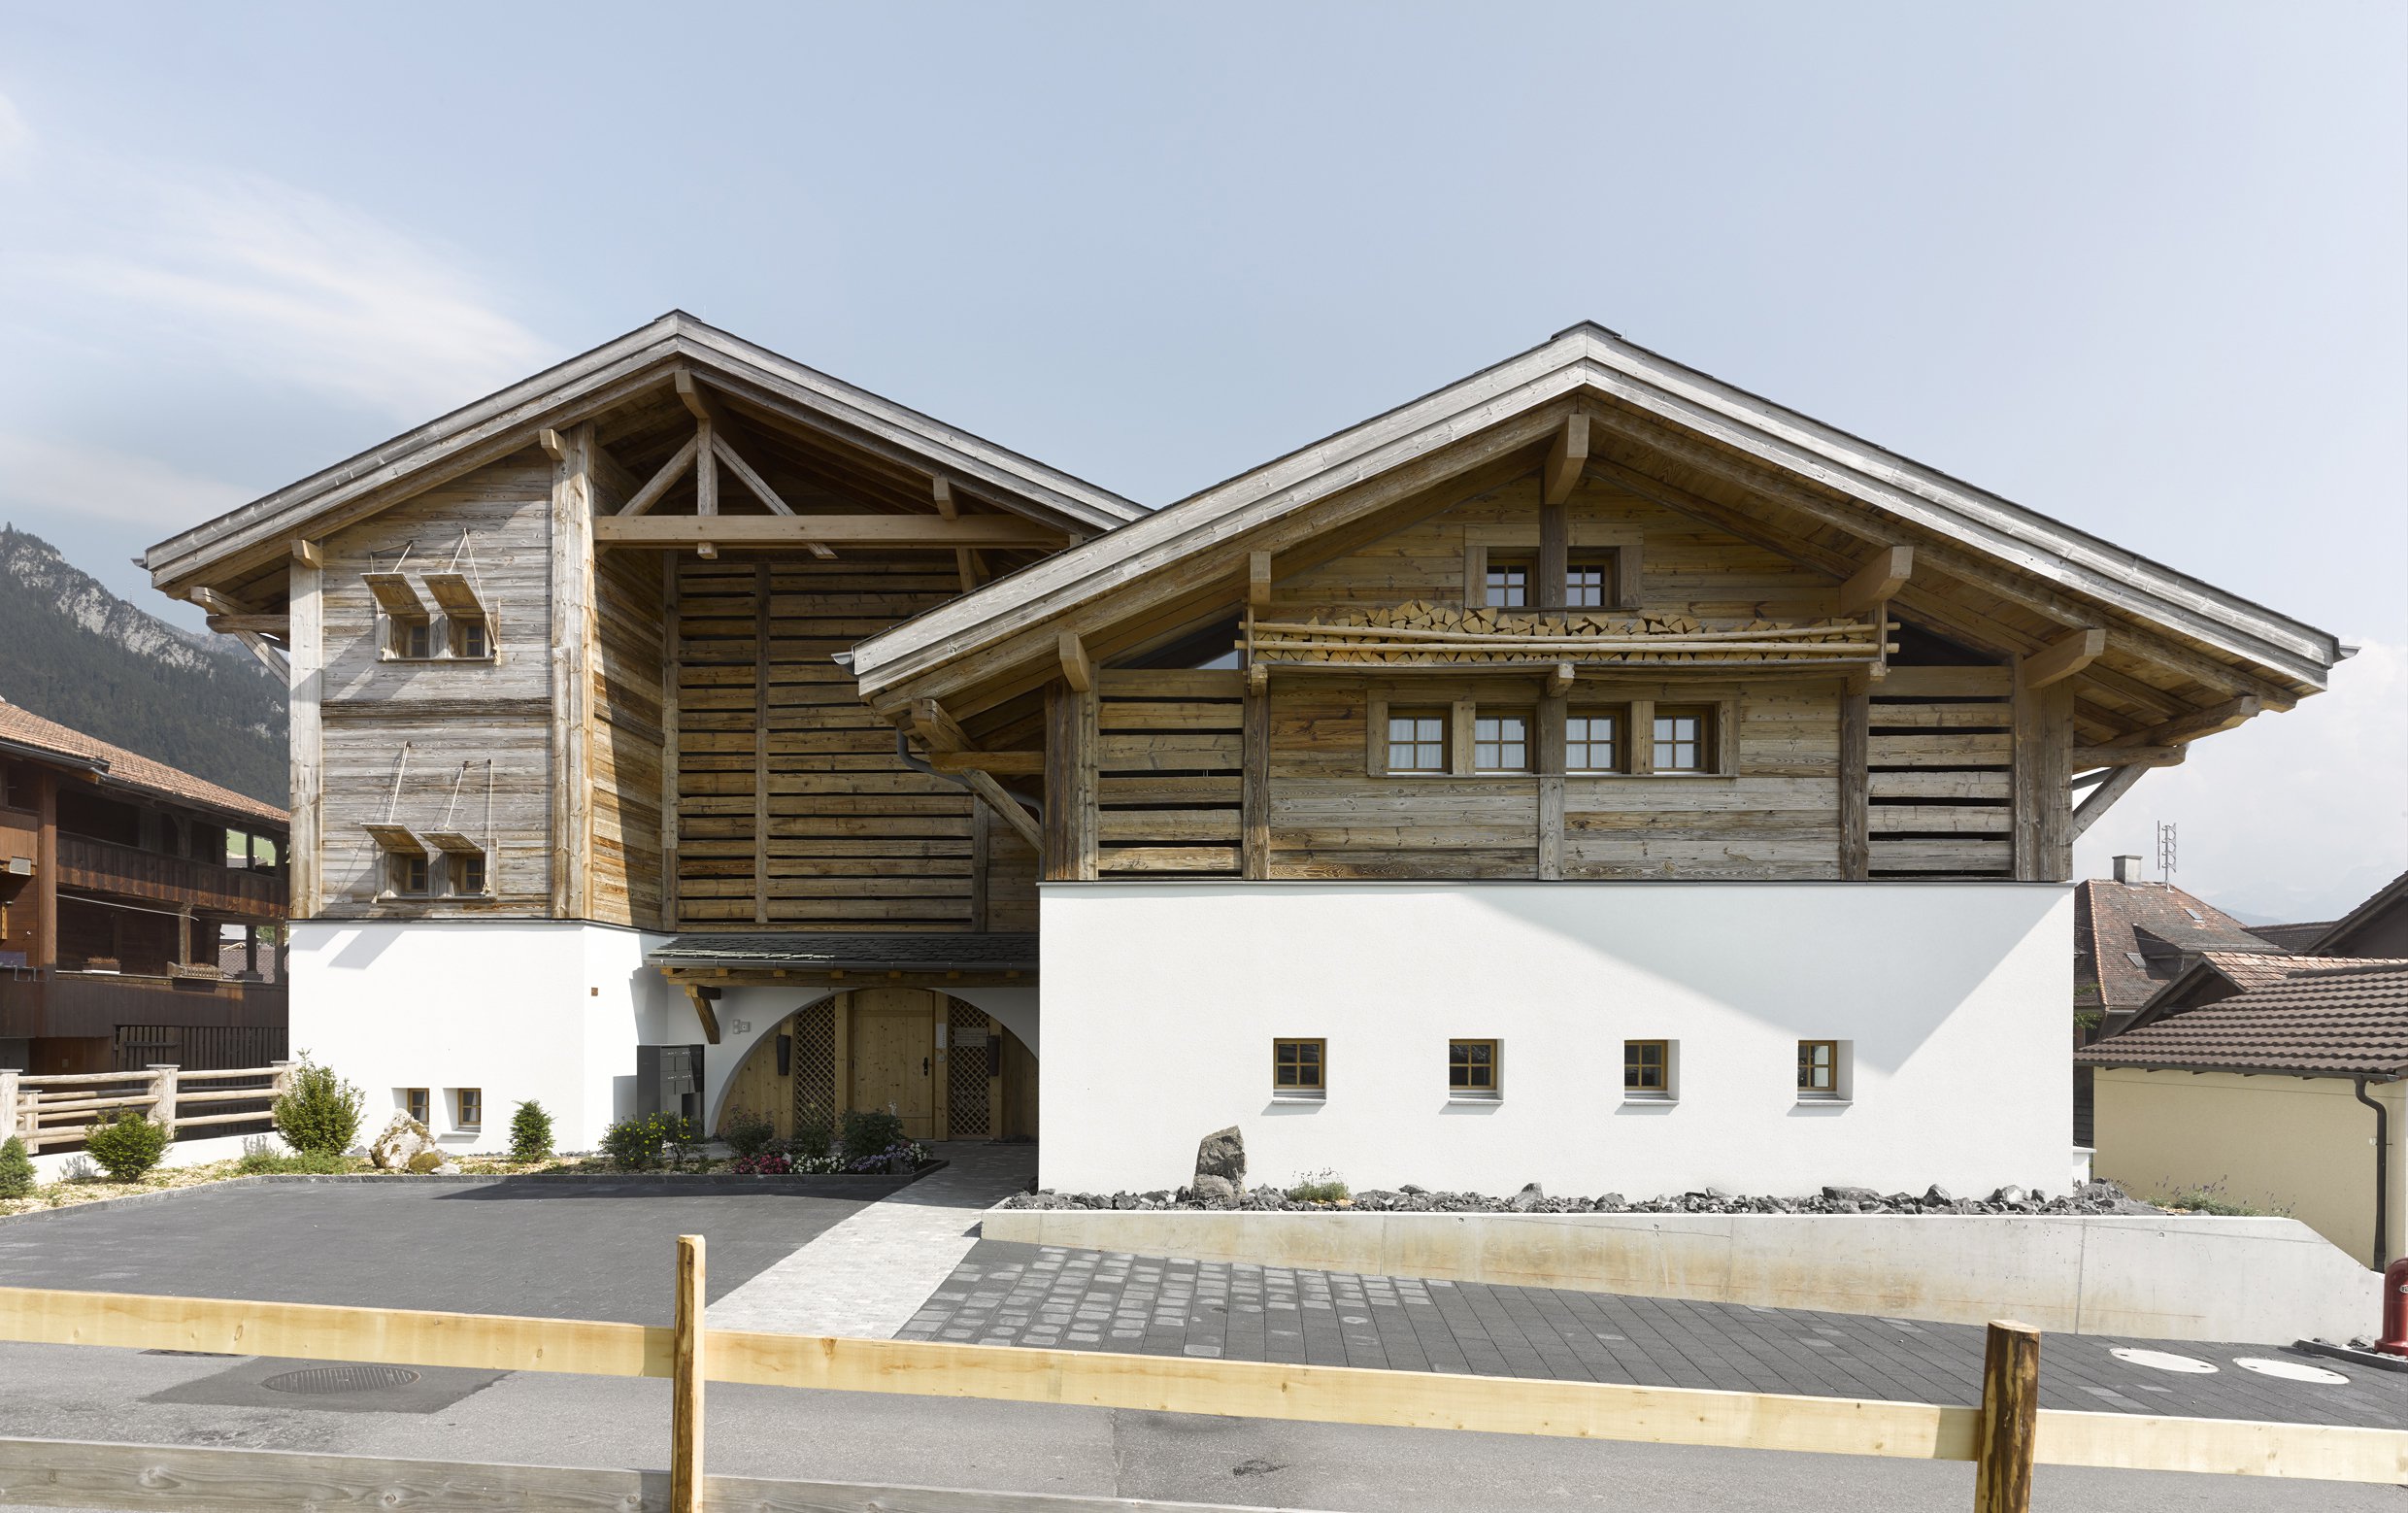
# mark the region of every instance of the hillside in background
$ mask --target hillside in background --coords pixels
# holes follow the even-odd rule
[[[184,632],[114,595],[39,537],[10,527],[0,528],[0,696],[40,716],[280,807],[287,803],[286,688],[237,643],[219,635]]]

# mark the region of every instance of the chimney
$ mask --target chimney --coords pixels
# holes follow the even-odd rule
[[[2121,884],[2141,884],[2144,880],[2142,874],[2142,857],[2137,855],[2120,855],[2113,857],[2114,880]]]

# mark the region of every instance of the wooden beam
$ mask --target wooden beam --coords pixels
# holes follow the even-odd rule
[[[2044,688],[2080,672],[2104,652],[2107,638],[2104,628],[2079,629],[2053,642],[2044,649],[2018,661],[2018,680],[2021,687],[2031,689]]]
[[[2078,839],[2151,769],[2146,764],[2120,767],[2102,781],[2074,810],[2070,827],[2072,836]]]
[[[1841,697],[1838,761],[1839,835],[1839,869],[1842,880],[1862,881],[1869,879],[1869,758],[1870,702],[1868,689],[1853,682]]]
[[[1975,1513],[2029,1513],[2038,1425],[2040,1331],[2021,1324],[1999,1321],[1988,1325],[1981,1408],[1981,1432],[1976,1454]]]
[[[931,754],[930,765],[940,772],[978,772],[1014,776],[1041,776],[1044,770],[1045,754],[1040,751],[959,751]]]
[[[670,1513],[702,1513],[705,1407],[704,1387],[708,1364],[705,1340],[705,1238],[700,1234],[684,1234],[677,1238],[673,1321]]]
[[[693,463],[698,450],[698,440],[689,438],[638,491],[619,508],[617,518],[626,519],[644,516],[672,488]]]
[[[290,544],[290,555],[293,561],[310,568],[322,568],[325,562],[320,543],[296,537]]]
[[[723,412],[691,369],[680,368],[673,376],[673,387],[681,401],[699,424],[718,424],[723,420]]]
[[[792,517],[795,513],[768,482],[746,462],[735,451],[722,432],[714,430],[711,444],[717,455],[755,496],[777,516]]]
[[[2234,727],[2262,712],[2264,702],[2256,695],[2242,694],[2146,729],[2103,743],[2109,749],[2178,746]]]
[[[1097,754],[1098,700],[1091,689],[1081,690],[1057,681],[1048,686],[1046,702],[1048,761],[1045,779],[1045,815],[1040,876],[1047,881],[1090,881],[1098,875]]]
[[[832,546],[850,545],[899,548],[1059,548],[1067,538],[1059,530],[1013,515],[963,516],[952,521],[930,516],[888,514],[761,516],[648,516],[637,520],[624,513],[595,521],[595,539],[600,546],[680,549],[708,541],[725,548],[793,548],[818,542]]]
[[[2072,762],[2073,770],[2082,771],[2102,767],[2151,766],[2179,764],[2184,758],[2187,749],[2180,745],[2121,747],[2103,746],[2081,746],[2074,749]]]
[[[1273,554],[1265,550],[1248,553],[1248,580],[1246,601],[1249,607],[1256,609],[1268,608],[1271,602],[1273,575]]]
[[[1559,697],[1567,694],[1573,687],[1577,676],[1577,667],[1571,662],[1561,662],[1555,665],[1549,673],[1544,688],[1545,696]]]
[[[588,454],[593,443],[593,425],[585,421],[564,435],[561,456],[553,465],[550,502],[549,627],[551,695],[549,821],[547,857],[551,917],[557,919],[585,919],[590,906],[591,838],[591,792],[590,669],[593,588],[593,497]]]
[[[1855,615],[1892,598],[1911,577],[1913,564],[1913,548],[1904,544],[1877,549],[1870,560],[1841,586],[1837,598],[1836,611],[1843,616]]]
[[[701,1025],[708,1043],[716,1045],[720,1042],[720,1029],[713,1003],[708,993],[717,990],[708,990],[700,983],[686,981],[683,985]]]
[[[217,588],[206,587],[195,587],[186,593],[187,600],[204,610],[208,615],[231,617],[251,613],[251,607]]]
[[[1057,656],[1063,680],[1073,691],[1083,693],[1089,692],[1093,685],[1093,670],[1082,639],[1074,632],[1062,631],[1057,638]]]
[[[234,638],[241,644],[271,673],[288,682],[290,674],[290,661],[285,653],[257,632],[245,630],[233,632]]]
[[[1241,758],[1243,781],[1241,790],[1240,868],[1242,878],[1252,881],[1267,880],[1270,876],[1271,752],[1271,713],[1267,685],[1255,687],[1250,678],[1243,706],[1241,729]],[[1254,560],[1260,564],[1266,585],[1269,554],[1254,554]]]
[[[975,769],[963,773],[965,780],[983,802],[1039,854],[1043,852],[1043,836],[1037,822],[1025,807],[1009,793],[989,772]]]
[[[287,569],[288,634],[285,642],[290,664],[287,712],[289,762],[288,909],[291,920],[314,919],[323,903],[323,780],[321,705],[324,656],[322,568],[295,559]],[[36,964],[48,964],[51,958],[38,955]]]
[[[289,631],[289,613],[270,614],[210,615],[206,621],[207,628],[214,632],[229,635],[251,634],[284,636]]]
[[[537,440],[540,448],[550,459],[556,463],[564,459],[565,452],[565,443],[560,433],[555,428],[547,427],[538,429]]]
[[[2016,877],[2022,881],[2064,881],[2071,873],[2071,758],[2073,689],[2061,683],[2045,689],[2018,687],[2012,704],[2013,733],[2011,752],[2013,852]]]
[[[1589,415],[1583,409],[1566,418],[1552,444],[1546,469],[1542,503],[1548,505],[1560,505],[1579,483],[1589,454]]]

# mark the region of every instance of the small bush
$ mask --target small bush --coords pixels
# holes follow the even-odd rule
[[[819,1160],[829,1157],[836,1143],[836,1122],[830,1110],[815,1102],[807,1105],[798,1111],[794,1135],[789,1143],[791,1152],[798,1157]]]
[[[20,1198],[30,1195],[36,1184],[35,1169],[20,1138],[13,1135],[0,1142],[0,1199]]]
[[[729,1112],[720,1136],[737,1159],[757,1157],[770,1149],[777,1139],[774,1121],[767,1115],[748,1109],[740,1108]]]
[[[664,1150],[686,1123],[682,1118],[663,1114],[652,1114],[616,1122],[607,1128],[601,1148],[615,1168],[625,1171],[658,1170],[665,1164]]]
[[[293,1074],[289,1090],[275,1101],[271,1117],[280,1135],[296,1153],[338,1156],[351,1147],[356,1139],[364,1098],[360,1091],[326,1068],[305,1059]]]
[[[130,1108],[119,1108],[113,1120],[88,1126],[84,1137],[87,1154],[117,1182],[137,1181],[160,1161],[173,1138],[171,1130]]]
[[[841,1151],[849,1168],[857,1162],[885,1156],[905,1142],[904,1126],[900,1116],[888,1110],[851,1110],[842,1115]]]
[[[1291,1201],[1334,1203],[1351,1197],[1349,1185],[1329,1170],[1302,1174],[1296,1184],[1288,1189],[1286,1194]]]
[[[247,1141],[244,1154],[238,1162],[238,1170],[245,1175],[286,1174],[335,1175],[350,1171],[354,1163],[347,1157],[322,1153],[290,1154],[277,1150],[267,1139],[261,1137]]]
[[[552,1157],[553,1134],[552,1116],[538,1101],[528,1100],[517,1104],[511,1126],[511,1159],[524,1162],[542,1161]]]
[[[731,1162],[730,1170],[739,1174],[769,1175],[782,1175],[793,1173],[794,1163],[791,1159],[783,1153],[773,1151],[740,1156]]]
[[[913,1141],[898,1139],[893,1144],[868,1155],[842,1161],[841,1170],[853,1173],[877,1174],[883,1173],[905,1174],[915,1171],[929,1160],[925,1148]]]

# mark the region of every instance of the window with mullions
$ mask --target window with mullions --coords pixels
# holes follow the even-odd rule
[[[1274,1093],[1295,1096],[1318,1096],[1325,1093],[1325,1041],[1321,1039],[1276,1039],[1274,1043]]]
[[[1500,559],[1492,556],[1488,562],[1485,579],[1486,604],[1491,608],[1526,608],[1530,603],[1531,565],[1526,561],[1509,558]]]
[[[1624,1043],[1624,1092],[1627,1098],[1668,1098],[1670,1094],[1670,1069],[1669,1043],[1661,1040],[1631,1040]]]
[[[470,896],[483,896],[486,891],[487,872],[486,859],[484,855],[461,853],[449,857],[451,891],[455,895]]]
[[[431,1117],[431,1107],[428,1090],[423,1088],[404,1089],[403,1103],[407,1117],[422,1126],[428,1125]]]
[[[1609,607],[1614,603],[1615,582],[1615,560],[1612,553],[1573,554],[1567,564],[1564,606],[1569,609]]]
[[[1525,714],[1495,711],[1480,711],[1475,713],[1473,740],[1473,771],[1483,773],[1517,773],[1530,771],[1529,719]]]
[[[1623,770],[1621,737],[1622,719],[1619,713],[1591,711],[1568,714],[1565,721],[1565,770],[1570,773],[1618,772]]]
[[[425,895],[429,891],[429,873],[428,858],[423,855],[395,854],[389,857],[391,889],[394,893],[406,895]]]
[[[433,629],[429,620],[394,617],[389,622],[389,656],[401,659],[430,659],[433,656]]]
[[[1499,1043],[1494,1040],[1450,1040],[1449,1060],[1449,1093],[1452,1097],[1493,1097],[1499,1094]]]
[[[1388,770],[1391,772],[1444,772],[1448,770],[1448,715],[1443,711],[1392,711],[1388,718]]]
[[[452,617],[448,622],[452,656],[456,659],[490,659],[493,654],[489,623],[485,619],[468,617]]]
[[[1839,1042],[1828,1040],[1800,1040],[1797,1051],[1797,1095],[1803,1099],[1835,1099],[1841,1098]]]
[[[1653,718],[1653,767],[1656,773],[1707,772],[1713,769],[1712,714],[1709,709],[1658,706]]]
[[[482,1089],[463,1088],[455,1090],[456,1123],[460,1128],[476,1128],[482,1126]]]

